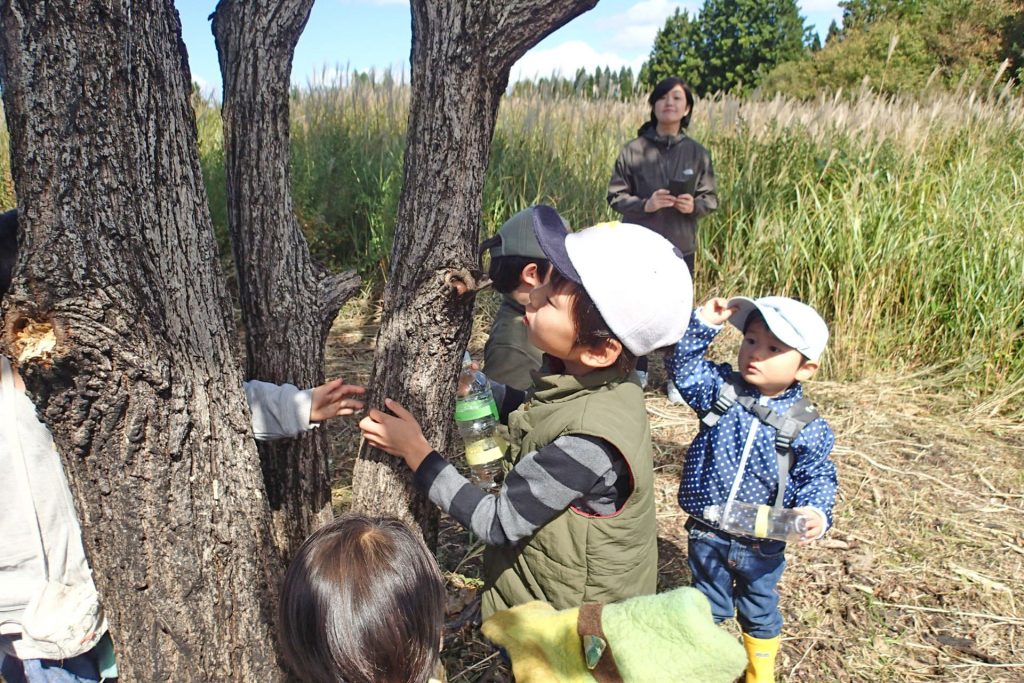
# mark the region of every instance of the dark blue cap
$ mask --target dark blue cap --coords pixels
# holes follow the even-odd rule
[[[565,241],[568,234],[565,227],[566,224],[555,209],[549,206],[541,204],[534,207],[533,216],[534,232],[541,249],[554,268],[564,277],[582,286],[582,280],[567,253]]]

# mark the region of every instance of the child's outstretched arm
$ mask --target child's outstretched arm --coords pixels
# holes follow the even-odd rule
[[[726,305],[727,299],[714,297],[698,309],[694,309],[685,334],[677,344],[672,354],[665,357],[665,364],[668,375],[688,405],[700,414],[709,410],[715,401],[724,376],[730,371],[729,365],[718,366],[704,358],[705,353],[722,326],[736,310]]]
[[[427,441],[418,422],[404,407],[390,398],[385,398],[385,406],[395,414],[389,415],[377,409],[370,409],[367,415],[359,423],[364,439],[371,445],[392,455],[402,458],[410,469],[414,472],[418,470],[424,459],[435,450]]]
[[[258,440],[274,440],[296,436],[317,426],[318,422],[337,416],[349,415],[363,407],[362,402],[349,397],[365,394],[365,388],[346,384],[339,378],[312,389],[302,390],[290,384],[276,384],[252,379],[244,383],[244,390],[251,414],[254,437]]]
[[[372,409],[359,425],[368,443],[403,459],[414,472],[414,484],[440,508],[471,530],[488,545],[501,545],[515,542],[530,535],[602,483],[611,481],[616,475],[615,466],[622,458],[611,444],[602,439],[574,434],[563,435],[547,446],[524,456],[508,474],[498,495],[487,493],[470,482],[427,443],[417,422],[401,405],[389,399],[385,402],[393,416]],[[599,510],[599,514],[612,514],[615,510]]]
[[[366,391],[362,386],[345,384],[342,378],[336,378],[316,387],[312,391],[312,397],[309,422],[320,422],[334,417],[351,415],[363,409],[363,402],[350,397],[364,395]]]

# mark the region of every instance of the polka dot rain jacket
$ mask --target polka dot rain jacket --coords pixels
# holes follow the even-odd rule
[[[736,501],[770,505],[774,502],[778,486],[778,464],[775,446],[775,430],[759,421],[753,414],[737,403],[731,406],[714,426],[700,431],[688,449],[678,495],[679,504],[689,515],[705,521],[703,510],[710,505],[725,505],[736,478],[740,478]],[[793,462],[783,499],[784,508],[810,507],[820,512],[826,521],[823,531],[831,526],[837,484],[836,469],[829,456],[835,441],[834,433],[824,419],[819,418],[804,427],[793,444]],[[721,327],[707,324],[695,309],[686,333],[666,362],[669,375],[688,404],[701,416],[710,410],[726,377],[734,371],[729,364],[715,364],[705,359],[704,354]],[[749,394],[781,415],[803,397],[801,385],[797,382],[778,397],[766,397],[750,386]]]

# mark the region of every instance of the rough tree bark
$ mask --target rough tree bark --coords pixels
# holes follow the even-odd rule
[[[295,46],[308,18],[314,0],[220,0],[212,20],[224,86],[222,113],[227,177],[228,219],[238,277],[242,318],[246,329],[247,377],[308,387],[324,382],[324,346],[331,325],[342,303],[358,289],[360,279],[353,271],[336,276],[313,260],[293,212],[289,171],[289,103],[291,67]],[[311,531],[331,518],[330,474],[327,469],[329,446],[325,430],[317,429],[300,438],[258,444],[276,547],[286,560]]]
[[[455,382],[470,330],[475,288],[479,277],[476,255],[484,180],[498,105],[513,63],[546,35],[597,4],[597,0],[485,0],[469,3],[458,0],[412,0],[412,99],[405,156],[404,177],[370,391],[370,404],[380,406],[385,396],[398,400],[418,417],[431,444],[446,449],[453,440],[452,414]],[[412,491],[404,465],[382,452],[363,447],[354,470],[355,508],[392,514],[420,524],[429,540],[436,535],[436,517],[430,504]]]
[[[126,681],[277,681],[270,626],[279,564],[271,549],[268,511],[232,344],[232,321],[217,257],[197,153],[195,119],[189,103],[190,80],[178,17],[171,0],[120,2],[100,0],[7,0],[0,5],[0,77],[11,143],[12,171],[20,212],[22,248],[13,288],[5,303],[4,352],[18,358],[32,397],[54,435],[81,518],[85,540]],[[52,330],[57,344],[50,354],[29,342]]]

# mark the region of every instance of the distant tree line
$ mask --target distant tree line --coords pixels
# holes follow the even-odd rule
[[[821,91],[854,90],[864,84],[883,93],[920,92],[928,88],[949,88],[965,79],[972,84],[981,78],[1020,79],[1024,74],[1024,3],[1020,0],[844,0],[842,26],[832,22],[823,45],[801,16],[795,0],[707,0],[695,17],[678,9],[658,32],[649,57],[638,76],[641,91],[668,75],[683,77],[701,96],[721,91],[743,93],[757,88],[807,99]]]
[[[591,72],[584,68],[578,69],[574,77],[570,78],[558,74],[529,81],[518,81],[511,86],[511,94],[518,96],[537,96],[551,98],[609,99],[623,101],[631,100],[646,93],[647,85],[639,80],[630,67],[623,67],[616,71],[607,66],[603,67],[598,66]]]

